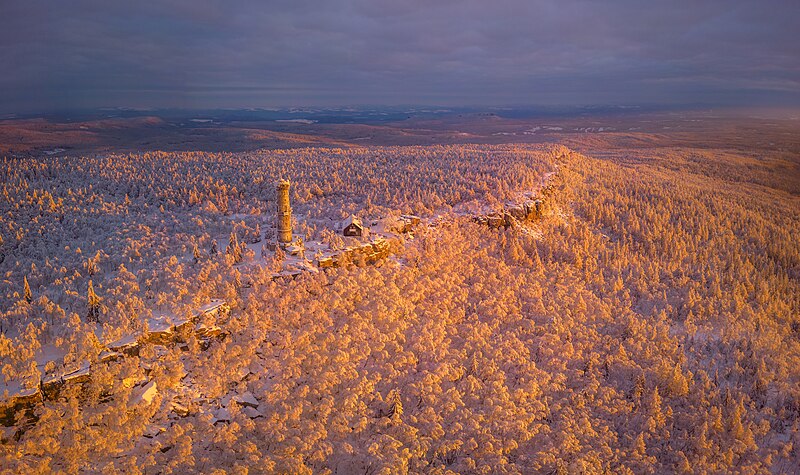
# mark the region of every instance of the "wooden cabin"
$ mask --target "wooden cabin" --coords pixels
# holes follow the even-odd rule
[[[362,221],[352,214],[343,224],[342,232],[344,236],[356,237],[360,237],[364,235],[364,227]]]

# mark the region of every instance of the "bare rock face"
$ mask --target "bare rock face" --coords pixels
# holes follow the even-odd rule
[[[319,268],[328,268],[339,267],[347,263],[363,261],[366,264],[373,264],[386,258],[391,254],[391,242],[386,239],[380,238],[360,246],[345,249],[336,255],[318,260],[317,264]]]
[[[524,205],[517,205],[509,208],[508,213],[513,217],[519,220],[524,220],[527,218],[528,214],[526,210]]]
[[[495,229],[503,227],[507,228],[511,226],[512,222],[512,215],[507,212],[497,212],[489,215],[485,217],[485,221],[479,218],[475,221],[488,225],[490,228]]]
[[[528,200],[520,204],[510,205],[504,208],[503,210],[480,216],[476,216],[472,219],[478,223],[482,224],[494,229],[511,227],[515,221],[523,222],[526,221],[535,221],[544,217],[547,213],[548,208],[546,202],[542,197],[538,199]]]

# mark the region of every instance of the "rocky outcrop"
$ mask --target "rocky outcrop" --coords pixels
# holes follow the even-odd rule
[[[316,264],[320,269],[339,267],[351,263],[358,263],[362,262],[368,265],[373,264],[386,258],[391,254],[391,245],[390,241],[384,238],[378,238],[371,242],[360,246],[347,248],[332,256],[319,259]]]
[[[91,370],[93,365],[106,363],[127,356],[138,356],[140,346],[149,343],[163,345],[178,342],[190,327],[199,340],[202,348],[206,349],[211,342],[226,335],[223,329],[215,324],[209,324],[204,320],[215,320],[227,314],[230,309],[224,300],[212,300],[211,302],[194,311],[189,318],[166,319],[162,318],[140,335],[129,335],[111,343],[99,354],[96,363],[85,361],[78,367],[58,373],[46,375],[41,379],[39,387],[18,391],[0,403],[0,424],[7,426],[14,425],[18,411],[30,412],[40,402],[57,398],[62,389],[67,385],[83,385],[91,380]]]

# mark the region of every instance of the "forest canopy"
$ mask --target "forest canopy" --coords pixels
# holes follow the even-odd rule
[[[623,154],[594,158],[560,146],[451,146],[281,150],[240,153],[166,153],[3,160],[2,169],[0,353],[4,383],[36,384],[48,369],[40,365],[43,354],[61,353],[66,364],[92,359],[91,379],[35,407],[34,416],[6,428],[0,448],[0,466],[17,473],[89,472],[118,473],[250,472],[259,473],[791,473],[800,462],[800,198],[793,184],[798,165],[734,150],[662,149],[631,157]],[[276,281],[270,268],[226,258],[225,244],[272,225],[275,179],[290,178],[297,226],[308,239],[320,238],[334,222],[352,214],[450,216],[438,226],[422,226],[379,265],[353,265]],[[137,355],[106,363],[96,360],[104,343],[140,329],[155,312],[186,313],[213,298],[225,298],[231,308],[225,337],[204,348],[191,336],[185,346],[149,343]],[[460,213],[465,203],[479,201],[495,206],[536,187],[552,172],[551,212],[541,220],[494,230]]]

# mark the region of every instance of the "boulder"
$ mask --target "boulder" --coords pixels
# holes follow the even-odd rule
[[[253,395],[253,394],[248,391],[240,395],[236,395],[231,399],[241,406],[256,408],[259,406],[259,403]]]

